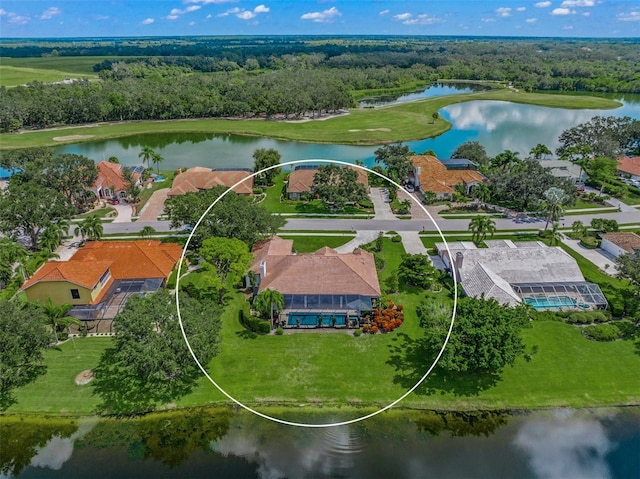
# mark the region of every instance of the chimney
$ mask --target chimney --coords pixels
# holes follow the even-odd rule
[[[454,266],[455,270],[455,279],[458,283],[462,281],[461,270],[463,263],[463,253],[461,252],[457,252],[455,256]]]
[[[262,260],[260,264],[260,271],[261,279],[267,278],[266,277],[266,272],[267,274],[266,265],[266,261]]]

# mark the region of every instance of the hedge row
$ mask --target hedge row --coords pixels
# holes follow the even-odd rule
[[[252,332],[260,334],[269,334],[271,330],[271,326],[269,321],[263,320],[252,315],[250,311],[249,304],[245,303],[239,314],[241,324]]]
[[[579,312],[571,313],[566,317],[566,321],[571,324],[583,324],[600,323],[608,321],[610,318],[605,312],[601,311],[591,311],[587,312]]]

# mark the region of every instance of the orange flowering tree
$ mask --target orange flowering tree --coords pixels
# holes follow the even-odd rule
[[[403,306],[400,304],[395,304],[391,301],[385,301],[372,311],[372,314],[365,316],[364,323],[362,328],[363,332],[374,334],[380,332],[390,332],[402,325],[404,318]]]

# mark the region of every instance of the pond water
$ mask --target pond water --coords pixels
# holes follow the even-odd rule
[[[558,137],[563,130],[587,121],[597,115],[629,116],[640,120],[640,95],[626,97],[622,107],[612,110],[577,110],[550,108],[499,101],[474,101],[450,105],[440,110],[440,115],[452,123],[452,129],[438,137],[407,143],[417,154],[432,148],[440,158],[448,158],[458,145],[464,142],[477,140],[484,145],[489,155],[493,156],[507,149],[519,152],[523,158],[538,143],[546,144],[552,151],[559,145]],[[138,154],[143,146],[150,146],[164,157],[162,168],[169,169],[205,166],[220,168],[250,168],[254,165],[252,155],[256,148],[274,148],[280,152],[283,162],[304,159],[324,158],[349,162],[364,161],[367,166],[373,166],[375,146],[359,146],[306,143],[233,135],[195,134],[176,133],[139,135],[118,139],[66,145],[58,148],[59,152],[81,154],[98,161],[115,156],[125,165],[142,164]]]
[[[401,95],[383,95],[364,99],[359,102],[360,107],[376,107],[409,102],[417,100],[436,97],[456,94],[471,93],[488,89],[488,87],[482,85],[470,83],[439,83],[425,89],[407,94]]]
[[[161,414],[139,419],[117,420],[11,419],[0,419],[0,430],[8,440],[0,455],[0,477],[39,478],[123,478],[127,477],[200,478],[382,478],[497,478],[501,477],[536,478],[636,478],[640,476],[640,408],[618,408],[614,409],[542,411],[511,416],[495,413],[441,413],[410,411],[392,411],[358,424],[324,429],[311,429],[279,425],[243,412],[203,409]],[[325,413],[323,418],[319,420],[338,419]]]

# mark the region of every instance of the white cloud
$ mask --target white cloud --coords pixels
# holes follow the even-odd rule
[[[426,14],[419,14],[414,18],[405,20],[402,24],[411,25],[430,25],[436,23],[440,21],[437,17],[430,17]]]
[[[166,18],[166,19],[171,20],[175,20],[179,18],[179,15],[168,15]]]
[[[585,12],[583,12],[582,15],[586,17],[589,17],[591,14],[591,12],[587,11]]]
[[[2,16],[6,14],[7,13],[4,9],[0,8],[0,16]]]
[[[482,18],[481,21],[485,23],[492,23],[496,21],[494,18]]]
[[[384,10],[378,13],[380,14],[378,15],[382,16],[386,15],[391,12],[389,11],[391,10],[386,9],[388,10]]]
[[[9,18],[9,23],[17,25],[24,25],[28,23],[31,19],[29,16],[26,16],[18,15],[12,12],[10,12],[6,14]]]
[[[496,9],[496,12],[499,17],[507,17],[511,16],[511,14],[512,8],[506,7],[501,7]]]
[[[209,19],[213,17],[211,16],[213,15],[209,14],[204,18],[208,20]]]
[[[625,13],[621,13],[617,15],[617,19],[620,21],[630,22],[633,21],[640,21],[640,11],[631,11],[633,12]]]
[[[106,15],[96,15],[95,18],[97,20],[107,20],[111,18],[110,16]]]
[[[195,21],[191,21],[189,24],[189,26],[193,26],[197,23]]]
[[[403,14],[398,14],[393,17],[395,19],[400,21],[409,19],[413,16],[409,13],[401,13]]]
[[[546,8],[551,6],[551,1],[542,1],[534,4],[535,7],[540,8]]]
[[[187,7],[185,10],[186,13],[196,11],[200,9],[202,7],[199,5],[194,5]]]
[[[564,25],[563,30],[573,30],[574,28],[573,26],[569,25],[565,26]]]
[[[53,16],[61,14],[62,12],[59,8],[55,7],[49,7],[48,9],[44,11],[40,17],[41,19],[46,20],[51,19]]]
[[[144,25],[148,25],[154,23],[154,19],[152,18],[148,18],[140,22]]]
[[[312,12],[303,14],[300,18],[303,20],[311,20],[318,23],[332,23],[335,17],[339,17],[342,15],[335,6],[330,8],[330,9],[319,12]]]
[[[515,9],[520,12],[525,11],[526,11],[526,7],[519,7]]]
[[[575,11],[573,11],[568,8],[556,8],[550,13],[553,15],[560,16],[569,15],[573,13],[575,13]]]
[[[234,3],[238,1],[239,0],[184,0],[185,5],[186,4],[195,3],[200,3],[204,5],[213,4]]]
[[[256,14],[250,11],[242,11],[236,15],[237,17],[238,18],[244,20],[249,20],[255,17],[257,15]]]
[[[525,20],[526,22],[527,23],[531,23],[529,24],[535,23],[537,22],[537,18],[529,18]]]
[[[178,9],[175,9],[175,8],[170,11],[170,15],[179,15],[183,13],[183,11]]]
[[[270,12],[270,8],[269,8],[264,5],[258,5],[258,6],[254,8],[254,13],[266,13]]]
[[[593,7],[595,4],[594,0],[564,0],[561,5],[561,7]]]

